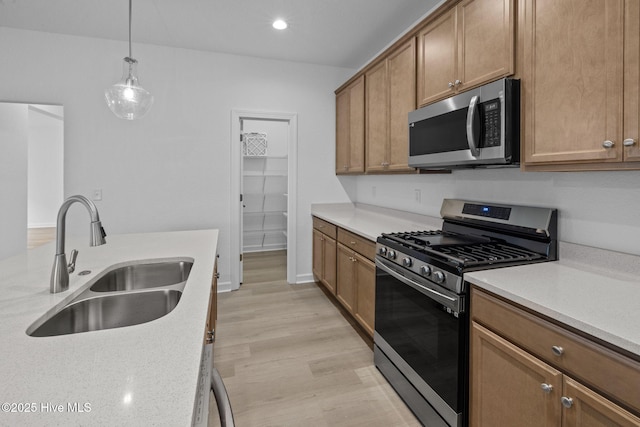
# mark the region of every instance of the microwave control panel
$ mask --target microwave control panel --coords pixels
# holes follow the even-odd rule
[[[495,99],[481,104],[482,105],[483,119],[483,147],[493,147],[501,145],[501,106],[499,100]]]

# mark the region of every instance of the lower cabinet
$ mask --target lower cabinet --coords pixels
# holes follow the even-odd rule
[[[216,259],[214,266],[214,271],[212,279],[207,317],[205,336],[204,340],[206,344],[213,342],[215,338],[217,315],[217,282],[219,274],[218,273],[217,260],[218,256],[217,254]]]
[[[317,280],[325,286],[329,292],[335,295],[336,291],[336,239],[337,231],[335,226],[317,218],[314,218],[313,241],[313,273]]]
[[[314,275],[352,316],[365,331],[373,338],[374,329],[375,305],[375,265],[373,261],[375,253],[375,243],[332,224],[314,217],[313,242],[313,271]]]
[[[337,254],[337,288],[336,297],[342,304],[354,317],[370,336],[373,336],[374,326],[375,296],[375,264],[370,260],[341,243],[338,243]]]
[[[470,372],[470,426],[527,426],[536,427],[555,426],[559,427],[588,426],[640,426],[640,418],[621,406],[625,404],[637,412],[640,364],[584,338],[569,333],[561,328],[483,292],[473,288],[471,307],[472,312]],[[599,353],[602,359],[598,366],[593,366],[586,351],[577,351],[582,344]],[[551,356],[546,357],[535,349],[541,344],[546,347],[545,337],[556,344],[547,346]],[[607,379],[607,383],[599,384],[598,374]],[[610,399],[619,400],[619,404]]]

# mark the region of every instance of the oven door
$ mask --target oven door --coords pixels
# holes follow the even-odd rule
[[[466,314],[466,298],[440,287],[382,258],[376,257],[375,345],[450,426],[462,426],[467,398],[468,328]]]

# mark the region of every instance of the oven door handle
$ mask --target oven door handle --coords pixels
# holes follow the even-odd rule
[[[405,276],[394,270],[378,259],[376,259],[375,264],[376,266],[396,279],[414,288],[422,293],[426,296],[450,308],[456,312],[461,312],[460,301],[460,297],[451,297],[428,287],[413,280]]]

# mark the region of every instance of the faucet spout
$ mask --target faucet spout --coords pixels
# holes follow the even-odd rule
[[[68,210],[71,205],[77,202],[83,204],[87,209],[91,218],[90,231],[90,246],[98,246],[106,243],[105,238],[106,234],[102,227],[97,208],[93,202],[85,197],[80,195],[76,195],[68,198],[63,202],[58,212],[57,221],[56,246],[56,252],[53,265],[50,284],[50,293],[57,293],[65,291],[69,288],[69,269],[66,258],[65,251],[66,219],[66,215]]]

